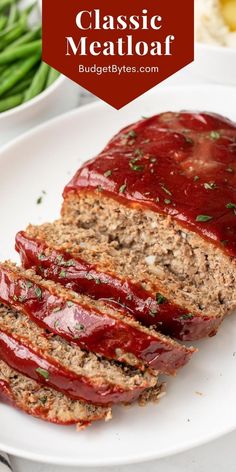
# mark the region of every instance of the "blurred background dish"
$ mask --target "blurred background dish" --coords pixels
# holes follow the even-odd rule
[[[64,77],[57,71],[41,60],[42,49],[42,33],[41,16],[37,2],[30,0],[5,0],[0,3],[0,121],[1,134],[0,139],[0,145],[21,133],[46,120],[71,109],[78,105],[79,87],[75,83]]]
[[[236,85],[236,0],[195,0],[195,27],[196,41],[194,71],[196,74],[201,76],[208,81],[230,85]]]
[[[67,78],[61,75],[49,88],[31,100],[17,107],[5,112],[0,113],[0,146],[13,138],[41,123],[62,113],[70,110],[76,107],[79,102],[79,86]]]

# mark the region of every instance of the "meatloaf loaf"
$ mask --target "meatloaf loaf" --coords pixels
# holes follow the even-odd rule
[[[64,394],[42,385],[38,382],[30,379],[8,366],[4,361],[0,360],[0,401],[10,404],[33,416],[49,422],[65,425],[77,424],[79,429],[86,427],[92,422],[103,419],[107,420],[111,419],[111,409],[107,407],[96,406],[68,398]]]
[[[217,297],[214,307],[203,304],[200,293],[192,287],[184,287],[183,282],[170,275],[161,263],[155,268],[152,256],[147,256],[146,261],[140,254],[136,254],[128,249],[117,247],[117,242],[100,242],[95,231],[79,228],[74,225],[68,225],[59,220],[51,224],[44,224],[40,226],[29,226],[25,232],[18,233],[16,237],[16,248],[20,255],[23,266],[28,269],[34,267],[38,273],[45,278],[58,282],[78,293],[86,293],[91,296],[117,306],[121,306],[133,314],[139,321],[148,326],[154,326],[165,334],[169,334],[183,340],[190,340],[200,338],[204,333],[213,334],[216,330],[223,317],[222,307]]]
[[[129,403],[137,399],[147,389],[157,386],[157,374],[146,371],[141,372],[132,367],[120,365],[112,361],[100,358],[94,354],[83,351],[77,346],[66,341],[58,336],[49,333],[44,329],[38,326],[28,317],[19,311],[0,305],[0,359],[6,362],[14,369],[41,383],[60,391],[74,399],[79,399],[98,404],[109,404],[123,402]]]
[[[180,326],[179,338],[192,339],[214,333],[223,316],[236,307],[236,272],[235,267],[236,243],[236,124],[225,118],[211,113],[168,112],[138,122],[124,129],[114,137],[99,155],[82,166],[65,189],[62,216],[65,223],[75,224],[85,229],[93,229],[98,238],[104,238],[110,243],[115,241],[117,249],[132,254],[133,263],[137,263],[137,272],[140,272],[140,264],[153,272],[153,282],[158,279],[160,267],[163,274],[160,278],[166,289],[165,295],[172,303],[174,290],[176,305],[183,303],[180,297],[185,297],[192,317],[187,320],[186,331],[182,331],[182,322]],[[200,313],[191,312],[191,304],[196,299]],[[202,319],[202,329],[199,322],[199,313]],[[175,334],[175,323],[173,323],[173,334]],[[208,324],[205,315],[209,316]]]
[[[22,311],[37,323],[55,334],[59,335],[78,345],[83,349],[94,352],[105,357],[126,363],[130,365],[142,368],[146,365],[164,373],[173,373],[187,362],[193,354],[194,349],[183,346],[152,329],[145,328],[130,316],[120,310],[116,310],[100,301],[93,300],[84,295],[80,295],[66,289],[62,285],[49,281],[45,281],[32,270],[27,271],[9,262],[0,264],[0,301]]]

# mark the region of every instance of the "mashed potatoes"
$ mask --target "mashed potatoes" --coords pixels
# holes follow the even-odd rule
[[[230,28],[226,22],[223,13],[223,9],[225,6],[226,0],[195,0],[195,23],[196,37],[197,41],[210,44],[214,44],[228,47],[232,47],[236,48],[236,31],[231,31]]]

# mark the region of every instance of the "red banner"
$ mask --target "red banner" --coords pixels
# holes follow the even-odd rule
[[[111,2],[106,0],[43,0],[43,60],[76,82],[114,107],[118,109],[125,105],[193,61],[194,55],[194,0],[143,0]]]

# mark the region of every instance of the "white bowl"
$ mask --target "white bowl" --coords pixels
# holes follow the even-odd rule
[[[220,84],[229,85],[236,85],[236,49],[232,48],[215,45],[204,44],[200,43],[196,43],[195,50],[195,61],[194,65],[195,73],[205,78],[206,80]]]
[[[31,100],[19,106],[0,114],[0,146],[20,134],[47,120],[76,107],[79,103],[80,88],[76,83],[61,75],[50,87]]]

